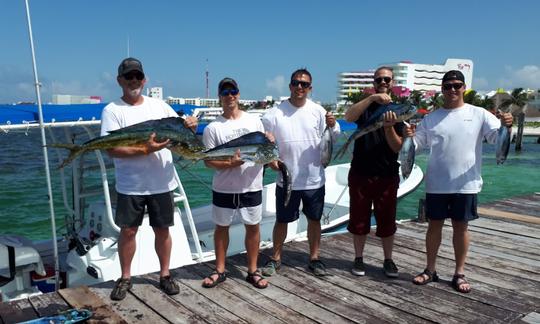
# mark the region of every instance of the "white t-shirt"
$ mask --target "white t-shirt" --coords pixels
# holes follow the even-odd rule
[[[414,140],[417,148],[429,148],[430,152],[426,177],[426,192],[439,194],[454,193],[474,194],[480,192],[483,184],[481,175],[482,153],[482,143],[484,138],[490,143],[495,143],[497,135],[497,131],[501,123],[495,116],[483,108],[466,104],[461,107],[453,109],[440,108],[426,116],[417,127]]]
[[[215,170],[212,187],[214,191],[225,193],[241,193],[252,192],[262,190],[263,186],[263,165],[257,164],[246,160],[240,167]],[[220,115],[204,129],[203,136],[203,142],[208,149],[210,149],[246,134],[257,131],[265,132],[263,126],[260,120],[257,116],[242,112],[239,119],[227,119]]]
[[[308,190],[321,188],[325,183],[325,175],[324,168],[321,163],[321,153],[320,146],[322,135],[326,126],[326,112],[323,107],[308,99],[303,107],[295,107],[287,100],[282,102],[279,106],[271,109],[263,116],[262,121],[266,131],[270,132],[274,135],[281,159],[287,167],[291,175],[293,190]],[[334,137],[340,132],[340,128],[337,122],[333,129]],[[282,186],[281,172],[278,172],[277,181]]]
[[[125,158],[113,158],[115,167],[116,187],[117,192],[128,195],[146,195],[163,193],[174,190],[177,186],[175,175],[176,171],[173,164],[172,153],[167,149],[163,149],[145,156],[137,156]],[[120,99],[116,101],[109,103],[103,110],[101,118],[101,136],[107,135],[109,131],[115,130],[149,120],[159,119],[169,117],[177,117],[176,112],[167,104],[163,101],[148,97],[143,96],[144,102],[139,105],[129,105]]]

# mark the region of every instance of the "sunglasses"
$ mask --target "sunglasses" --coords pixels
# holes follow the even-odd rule
[[[378,77],[373,80],[378,84],[382,83],[383,79],[385,83],[389,84],[391,82],[392,78],[390,77]]]
[[[239,92],[239,90],[237,89],[225,89],[220,91],[220,96],[225,97],[229,95],[236,96]]]
[[[446,83],[448,84],[443,84],[442,87],[445,90],[451,90],[453,88],[454,90],[458,90],[462,88],[464,84],[465,83]]]
[[[139,72],[130,72],[123,75],[123,77],[124,79],[129,81],[134,79],[135,78],[139,81],[143,80],[145,77],[145,75],[143,73]]]
[[[311,83],[310,82],[295,80],[291,80],[291,82],[290,84],[294,87],[298,87],[300,85],[303,89],[307,89],[311,87]]]

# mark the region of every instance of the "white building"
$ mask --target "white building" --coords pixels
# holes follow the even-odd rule
[[[472,85],[473,71],[473,60],[465,59],[448,58],[443,65],[431,64],[424,64],[414,63],[410,61],[403,61],[391,63],[381,64],[377,67],[385,66],[392,67],[394,74],[394,85],[405,87],[411,90],[428,91],[440,91],[441,83],[443,75],[448,71],[453,70],[461,71],[464,75],[466,83],[469,89]],[[357,92],[364,88],[372,87],[374,69],[360,72],[343,72],[338,75],[338,90],[337,101],[338,105],[344,105],[346,101],[347,96],[351,93]]]
[[[219,99],[215,98],[184,98],[172,97],[168,96],[166,100],[167,104],[186,104],[198,106],[213,107],[221,107]],[[246,106],[251,106],[258,102],[255,100],[249,100],[239,99],[239,103]]]
[[[150,87],[152,88],[147,88],[147,96],[161,100],[163,100],[163,91],[162,87]]]
[[[363,89],[368,88],[373,86],[373,75],[375,70],[366,70],[368,71],[348,72],[343,72],[338,75],[338,92],[337,101],[338,105],[342,105],[346,104],[347,97],[352,94],[358,92]]]
[[[56,95],[52,95],[52,104],[66,105],[75,104],[94,104],[101,103],[101,97],[99,96],[86,96],[68,95],[64,95],[54,94]]]

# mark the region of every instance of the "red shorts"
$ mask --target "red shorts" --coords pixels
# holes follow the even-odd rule
[[[355,174],[354,170],[351,168],[348,176],[350,200],[350,214],[349,223],[347,228],[350,233],[360,235],[364,235],[370,232],[372,209],[373,206],[375,218],[377,226],[376,232],[376,236],[384,238],[393,235],[397,230],[396,221],[397,193],[399,185],[399,176],[391,177],[364,176]]]

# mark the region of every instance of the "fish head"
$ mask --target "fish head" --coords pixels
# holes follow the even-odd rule
[[[273,143],[266,143],[268,144],[261,145],[257,151],[257,157],[255,162],[261,164],[266,164],[270,162],[278,159],[279,153],[277,148],[275,144]]]

